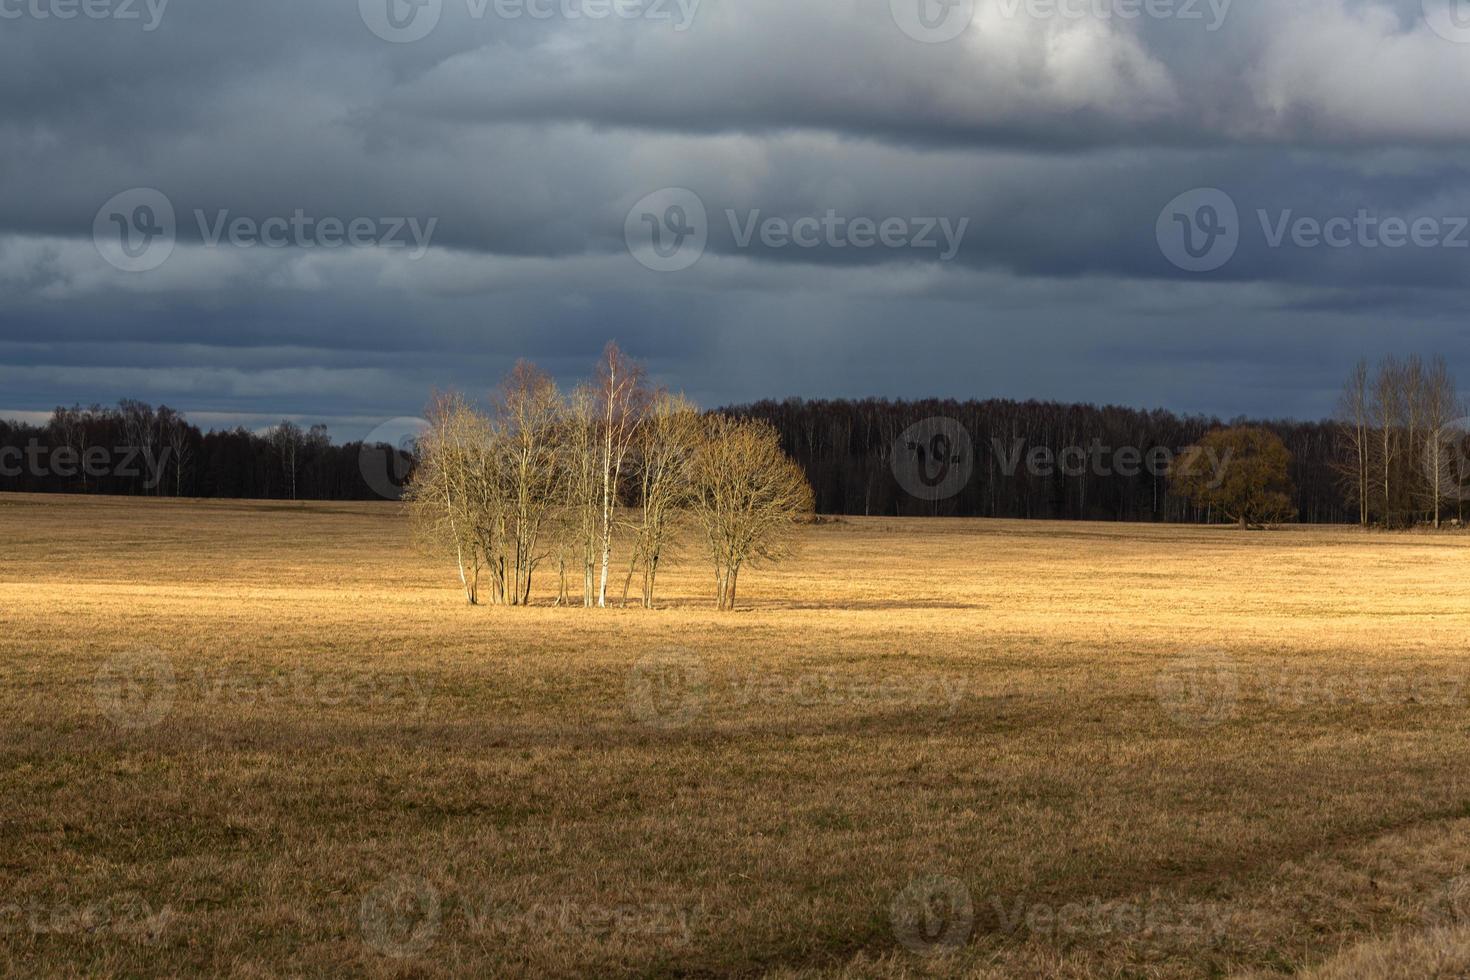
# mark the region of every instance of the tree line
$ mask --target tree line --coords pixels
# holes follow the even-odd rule
[[[333,443],[325,425],[304,429],[289,419],[258,433],[241,427],[204,432],[175,409],[126,399],[114,407],[56,407],[47,423],[36,425],[0,419],[0,490],[213,498],[351,500],[381,499],[382,492],[364,476],[363,455],[376,459],[379,469],[404,471],[407,467],[396,446]]]
[[[1342,494],[1339,463],[1339,430],[1336,423],[1275,420],[1256,422],[1109,406],[1009,400],[792,400],[764,401],[728,409],[734,414],[766,420],[780,432],[784,448],[803,466],[814,489],[817,512],[836,515],[927,516],[1196,523],[1218,518],[1208,506],[1170,488],[1169,466],[1216,429],[1249,426],[1264,428],[1279,437],[1289,453],[1290,507],[1304,522],[1339,523],[1356,520],[1356,511]],[[900,437],[916,422],[929,418],[953,420],[967,435],[973,457],[968,478],[955,494],[934,501],[913,495],[894,476],[895,454],[907,450]],[[1048,466],[1029,465],[1036,458],[1052,461]],[[1065,466],[1069,454],[1083,465]]]
[[[1176,460],[1218,430],[1251,426],[1274,433],[1287,451],[1286,506],[1275,509],[1309,523],[1356,523],[1395,527],[1464,519],[1462,487],[1470,476],[1460,417],[1466,414],[1444,360],[1407,357],[1354,366],[1333,418],[1321,421],[1270,420],[1257,422],[1097,405],[1002,400],[769,400],[720,410],[724,416],[765,421],[777,434],[782,450],[799,464],[812,488],[816,513],[836,515],[993,517],[1193,523],[1224,518],[1205,496],[1171,482],[1167,467],[1110,465],[1119,457]],[[323,425],[304,429],[288,421],[256,433],[244,428],[203,432],[176,410],[130,400],[113,407],[60,407],[40,426],[0,420],[0,490],[75,492],[241,498],[369,500],[395,496],[416,463],[405,447],[357,442],[335,445]],[[916,421],[949,419],[965,431],[971,448],[970,473],[954,494],[937,500],[915,495],[894,475],[902,436]],[[1082,452],[1089,462],[1080,468],[1064,465],[1067,452]],[[1037,453],[1062,463],[1044,467],[1029,465]]]
[[[533,576],[540,568],[555,567],[558,605],[606,606],[621,577],[620,602],[626,606],[633,579],[639,580],[642,606],[653,606],[658,573],[676,558],[685,525],[692,529],[715,573],[715,603],[720,610],[734,608],[740,571],[754,563],[786,556],[797,524],[812,512],[812,493],[801,468],[782,451],[775,429],[760,420],[701,412],[684,396],[649,386],[643,368],[609,343],[591,380],[564,394],[549,375],[527,362],[519,362],[501,383],[485,412],[457,393],[437,396],[427,412],[428,429],[417,440],[417,462],[405,495],[423,543],[452,560],[469,604],[525,605],[531,601]]]

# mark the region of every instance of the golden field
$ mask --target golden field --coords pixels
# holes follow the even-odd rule
[[[659,610],[552,608],[552,574],[538,576],[542,604],[529,609],[467,608],[450,567],[415,550],[398,505],[189,502],[0,495],[0,972],[9,975],[722,976],[1467,976],[1470,963],[1470,536],[1303,528],[1247,535],[1230,529],[859,518],[805,529],[798,559],[741,576],[740,611],[714,612],[712,573],[692,554],[662,578]]]

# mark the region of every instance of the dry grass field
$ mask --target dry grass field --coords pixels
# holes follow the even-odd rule
[[[712,575],[694,559],[670,571],[658,611],[550,608],[551,576],[541,576],[542,606],[519,610],[465,607],[450,570],[415,551],[397,506],[0,496],[0,972],[7,975],[774,976],[1470,976],[1470,549],[1470,537],[1307,529],[1247,534],[1225,529],[863,519],[809,528],[798,560],[743,575],[740,611],[712,612]]]

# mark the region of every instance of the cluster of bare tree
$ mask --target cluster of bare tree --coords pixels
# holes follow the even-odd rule
[[[1356,504],[1360,524],[1377,523],[1389,527],[1425,522],[1440,527],[1445,511],[1452,506],[1459,521],[1470,465],[1465,454],[1464,409],[1443,357],[1436,356],[1426,364],[1417,356],[1402,359],[1387,356],[1371,371],[1366,361],[1359,361],[1344,386],[1337,413],[1341,451],[1340,470],[1348,497]]]
[[[428,411],[429,428],[419,439],[417,465],[406,493],[417,528],[429,544],[453,557],[468,603],[480,603],[484,581],[491,604],[524,605],[531,600],[533,574],[544,565],[555,563],[558,605],[571,604],[576,590],[584,606],[607,606],[611,576],[622,575],[621,602],[626,605],[633,580],[640,580],[643,606],[652,607],[658,572],[675,556],[675,544],[685,523],[695,528],[715,569],[717,606],[733,608],[739,572],[748,564],[788,554],[796,524],[812,510],[812,493],[802,470],[782,452],[778,434],[766,423],[719,414],[703,415],[683,396],[649,388],[642,368],[609,343],[593,380],[564,395],[548,375],[526,362],[519,363],[503,381],[485,413],[457,394],[438,397]],[[614,544],[626,542],[627,554],[614,557]]]

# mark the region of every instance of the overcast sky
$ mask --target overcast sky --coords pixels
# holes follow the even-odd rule
[[[1351,361],[1389,351],[1445,354],[1470,388],[1466,303],[1470,274],[1470,4],[1452,0],[374,0],[0,0],[0,415],[132,397],[174,405],[206,425],[284,417],[328,421],[338,437],[360,434],[384,417],[416,414],[434,386],[483,392],[520,356],[572,381],[614,337],[665,382],[710,405],[784,395],[1009,397],[1096,401],[1218,414],[1325,415]]]

